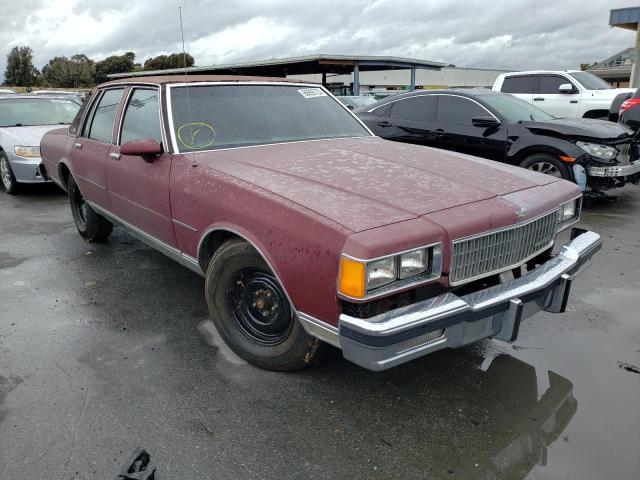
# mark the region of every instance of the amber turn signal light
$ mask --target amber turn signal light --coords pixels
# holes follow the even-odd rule
[[[366,289],[365,280],[365,264],[346,257],[342,257],[340,267],[339,280],[338,285],[340,293],[347,296],[355,298],[364,298]]]

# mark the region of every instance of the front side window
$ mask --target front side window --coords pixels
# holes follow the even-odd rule
[[[88,138],[107,143],[111,143],[112,141],[114,122],[122,95],[125,88],[114,89],[106,90],[92,111],[90,117],[90,122],[84,132],[87,134]]]
[[[472,125],[472,118],[478,116],[486,116],[490,115],[487,111],[476,103],[466,98],[455,96],[445,95],[441,95],[438,100],[437,111],[437,121],[443,123],[459,125]]]
[[[511,77],[507,77],[504,79],[501,91],[505,93],[528,94],[534,93],[535,89],[535,84],[536,80],[534,76],[513,76]]]
[[[77,103],[67,99],[33,97],[33,98],[16,97],[14,98],[7,98],[0,100],[0,127],[55,125],[70,124],[81,106]]]
[[[155,89],[134,89],[125,111],[121,129],[120,144],[133,140],[152,139],[161,144],[162,139],[159,120],[158,99],[158,91]]]
[[[612,89],[613,87],[608,83],[599,77],[590,73],[586,72],[574,72],[567,74],[575,79],[587,90],[603,90]]]
[[[549,121],[555,118],[542,110],[522,100],[511,95],[494,93],[480,95],[479,97],[482,101],[496,112],[502,120],[515,123],[530,121]]]
[[[565,78],[560,76],[550,75],[544,75],[540,77],[540,80],[538,89],[538,93],[543,94],[560,94],[559,87],[564,84],[570,84],[571,82]]]
[[[434,95],[428,95],[424,96],[415,96],[399,100],[393,103],[391,109],[391,117],[395,119],[399,119],[415,121],[434,121],[436,117],[436,111],[437,97]]]
[[[371,136],[368,131],[332,97],[319,87],[290,85],[203,85],[193,84],[188,87],[182,86],[170,87],[171,102],[174,134],[180,151],[193,151],[308,140]]]

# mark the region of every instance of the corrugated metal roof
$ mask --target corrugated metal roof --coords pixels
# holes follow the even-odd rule
[[[208,66],[196,66],[187,68],[187,73],[205,73],[228,72],[241,73],[248,70],[254,71],[258,69],[265,69],[267,75],[273,75],[274,71],[282,71],[306,68],[305,65],[316,65],[314,71],[308,73],[317,73],[317,67],[321,65],[326,69],[342,67],[347,68],[358,63],[361,70],[374,69],[378,67],[409,69],[413,67],[439,70],[448,64],[440,62],[402,57],[388,56],[377,56],[333,55],[320,54],[316,55],[264,60],[260,61],[230,64],[220,64]],[[136,72],[109,75],[110,79],[147,75],[168,75],[185,73],[183,68]]]
[[[629,7],[631,8],[610,9],[610,16],[609,25],[633,30],[637,30],[637,24],[640,23],[640,7]]]

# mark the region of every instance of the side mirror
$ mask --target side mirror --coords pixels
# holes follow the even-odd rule
[[[121,155],[147,157],[154,157],[163,153],[163,149],[160,143],[152,139],[144,139],[140,140],[133,140],[125,142],[121,147],[120,150]]]
[[[494,117],[490,116],[477,116],[472,118],[472,125],[478,127],[487,128],[492,127],[496,127],[500,125],[500,121]]]
[[[560,93],[566,94],[570,94],[574,93],[574,88],[572,84],[568,83],[566,84],[561,84],[558,89]]]

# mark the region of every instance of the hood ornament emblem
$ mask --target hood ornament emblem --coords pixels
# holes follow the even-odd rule
[[[528,213],[528,211],[526,208],[522,207],[515,211],[515,214],[516,218],[521,219],[526,217]]]

